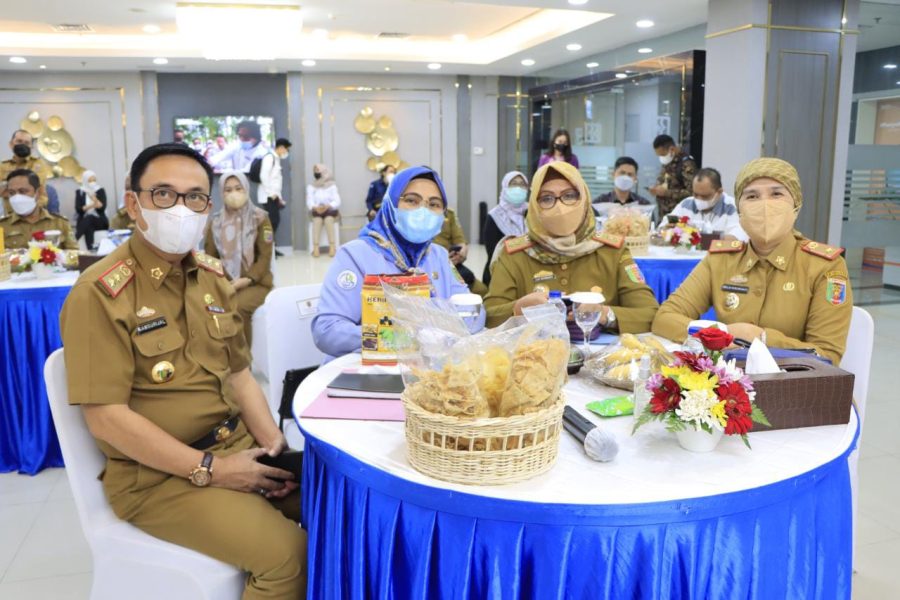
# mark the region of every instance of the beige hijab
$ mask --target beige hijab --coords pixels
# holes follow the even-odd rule
[[[255,260],[255,246],[258,227],[267,218],[267,212],[253,205],[249,198],[250,188],[246,175],[240,171],[229,170],[222,174],[219,181],[220,194],[223,198],[226,181],[232,177],[238,179],[248,196],[248,200],[241,209],[231,210],[226,207],[214,215],[210,226],[213,236],[213,240],[225,270],[231,280],[239,278],[243,272],[251,267]]]
[[[327,188],[335,184],[332,172],[326,165],[320,163],[314,164],[314,169],[318,170],[321,175],[319,179],[312,178],[312,185],[317,188]]]
[[[603,244],[593,239],[596,228],[595,217],[590,203],[591,195],[588,187],[577,168],[564,161],[554,161],[539,168],[533,177],[526,221],[529,238],[536,244],[527,250],[528,254],[545,264],[554,264],[567,262],[596,251]],[[542,210],[538,204],[541,187],[552,170],[565,178],[580,194],[579,202],[583,210],[583,221],[574,234],[562,237],[552,236],[541,223]]]

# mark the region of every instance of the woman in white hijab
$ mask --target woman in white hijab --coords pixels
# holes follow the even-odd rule
[[[509,236],[515,237],[524,235],[527,230],[525,219],[528,207],[529,191],[529,185],[527,177],[519,171],[510,171],[503,177],[498,205],[489,211],[484,227],[482,238],[487,254],[487,263],[485,267],[482,280],[486,286],[490,284],[491,275],[490,270],[491,262],[496,246],[505,238]]]
[[[94,233],[99,230],[105,230],[109,228],[109,224],[106,214],[107,198],[104,190],[97,181],[96,173],[87,169],[82,176],[82,184],[76,192],[75,202],[77,215],[76,228],[76,240],[84,236],[88,250],[94,249]]]
[[[248,347],[252,339],[252,317],[256,309],[262,305],[273,286],[271,267],[273,247],[273,230],[266,212],[249,202],[249,183],[244,173],[236,171],[226,171],[220,176],[219,185],[224,207],[212,217],[205,239],[204,248],[207,254],[221,259],[227,277],[231,282],[236,292],[238,308],[244,323],[244,331]]]

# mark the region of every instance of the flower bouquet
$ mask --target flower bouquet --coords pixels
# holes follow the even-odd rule
[[[701,245],[702,238],[699,230],[689,223],[689,216],[682,216],[676,224],[671,228],[664,231],[663,236],[666,242],[677,249],[692,250],[699,250]]]
[[[668,430],[675,433],[684,448],[696,451],[708,451],[713,449],[722,435],[740,435],[746,446],[751,448],[747,434],[755,423],[770,425],[761,409],[754,404],[755,394],[752,381],[732,360],[725,362],[721,352],[733,343],[733,335],[711,326],[694,333],[704,347],[704,352],[675,352],[675,360],[649,379],[647,389],[651,394],[650,402],[636,422],[634,430],[653,420],[662,421]]]
[[[48,277],[52,272],[52,267],[60,261],[62,256],[59,248],[50,241],[46,239],[44,232],[36,232],[32,234],[32,238],[28,243],[28,252],[27,256],[30,261],[32,271],[39,277]]]

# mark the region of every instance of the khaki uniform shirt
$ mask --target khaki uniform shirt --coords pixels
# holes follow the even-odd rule
[[[117,211],[110,221],[110,229],[129,229],[133,231],[135,227],[134,221],[130,217],[125,207],[117,210]]]
[[[789,236],[765,258],[759,257],[749,244],[736,241],[715,241],[707,255],[684,282],[662,305],[653,323],[653,333],[679,342],[685,339],[689,322],[700,317],[710,306],[715,308],[717,319],[725,324],[741,322],[754,324],[765,329],[768,346],[789,349],[812,348],[838,365],[845,349],[852,309],[852,296],[847,268],[838,248]]]
[[[451,209],[447,209],[442,229],[432,241],[448,250],[453,246],[466,244],[466,238],[455,211]]]
[[[70,404],[125,404],[186,445],[198,440],[224,420],[240,413],[226,379],[249,366],[250,361],[232,285],[226,280],[219,261],[200,252],[187,256],[180,265],[173,265],[157,256],[140,236],[133,237],[83,273],[68,296],[61,314],[61,332],[64,346]],[[110,445],[98,440],[98,445],[108,459],[103,482],[112,505],[129,502],[127,493],[140,490],[165,480],[169,475],[132,461]]]
[[[665,184],[668,188],[663,195],[657,196],[660,218],[668,214],[684,199],[692,195],[692,183],[698,169],[696,163],[692,157],[680,150],[670,163],[664,166],[657,178],[657,184]]]
[[[72,250],[78,249],[78,244],[74,237],[69,221],[63,216],[51,213],[44,208],[39,208],[40,215],[37,221],[30,223],[16,213],[10,214],[0,219],[0,226],[4,231],[6,249],[21,249],[26,248],[34,233],[58,229],[61,233],[59,245],[61,249]]]
[[[53,177],[52,167],[42,158],[33,155],[20,162],[15,159],[10,159],[0,162],[0,181],[5,182],[8,174],[17,169],[27,169],[32,171],[39,177],[41,185],[41,192],[37,199],[38,206],[43,207],[47,206],[48,200],[46,189],[47,180]],[[8,215],[13,213],[9,200],[3,197],[4,213]]]
[[[593,286],[601,287],[607,304],[615,311],[619,332],[638,333],[648,331],[659,306],[651,289],[645,282],[642,274],[627,248],[623,247],[623,237],[597,233],[593,238],[604,245],[592,253],[561,264],[545,264],[529,255],[526,251],[533,244],[527,235],[504,241],[504,249],[493,269],[489,292],[484,301],[488,327],[495,327],[513,315],[514,304],[519,299],[535,291],[561,291],[564,295],[580,291],[590,291]]]
[[[254,250],[255,261],[248,267],[242,266],[241,277],[247,277],[253,280],[253,284],[272,289],[273,285],[273,277],[271,268],[274,234],[270,221],[267,216],[257,228]],[[204,244],[204,249],[207,254],[216,258],[221,258],[218,250],[215,244],[211,228],[207,228]]]

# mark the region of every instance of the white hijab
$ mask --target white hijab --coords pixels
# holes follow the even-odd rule
[[[82,176],[82,180],[80,188],[87,196],[95,195],[96,192],[90,187],[89,181],[91,177],[96,178],[96,173],[90,170],[85,170]]]
[[[502,233],[506,236],[517,236],[524,235],[527,230],[525,215],[528,209],[528,201],[518,205],[509,203],[506,197],[511,181],[517,177],[521,177],[528,185],[528,179],[525,174],[518,171],[510,171],[502,179],[500,196],[498,205],[488,212],[493,219]]]

